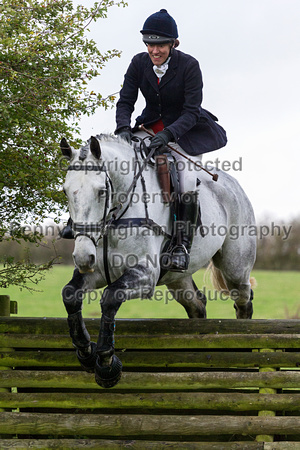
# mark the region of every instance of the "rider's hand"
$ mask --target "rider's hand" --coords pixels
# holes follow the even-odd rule
[[[130,144],[133,136],[133,134],[130,127],[124,127],[117,130],[116,134],[121,138],[123,139]]]
[[[151,140],[150,146],[149,147],[150,149],[154,148],[158,149],[163,148],[174,138],[172,133],[167,129],[162,130],[164,131],[159,131]]]

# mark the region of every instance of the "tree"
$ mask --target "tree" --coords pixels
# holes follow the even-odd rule
[[[91,114],[100,106],[107,108],[113,103],[114,97],[103,98],[100,93],[96,93],[88,89],[88,81],[97,76],[108,60],[120,55],[118,50],[109,50],[102,53],[93,40],[87,38],[86,33],[91,22],[107,17],[108,7],[125,5],[124,1],[103,0],[96,3],[91,9],[81,5],[74,7],[72,0],[3,0],[0,5],[0,204],[0,242],[4,240],[24,240],[38,243],[41,238],[40,233],[25,233],[23,228],[18,224],[40,223],[50,215],[58,217],[65,202],[61,189],[64,171],[60,163],[59,142],[63,135],[74,145],[80,145],[79,137],[79,119],[82,114]],[[9,258],[3,261],[8,273],[13,274],[16,267],[14,276],[7,277],[3,275],[1,287],[6,287],[10,284],[24,285],[24,276],[18,277],[22,273],[21,266],[30,272],[38,274],[52,265],[53,261],[37,270],[36,266],[24,261],[23,266]],[[34,275],[33,281],[39,279]]]
[[[264,231],[264,235],[258,239],[257,252],[257,257],[255,265],[255,269],[280,270],[299,270],[300,264],[300,218],[299,216],[287,221],[279,221],[275,222],[267,220],[262,221],[257,227],[260,228]]]

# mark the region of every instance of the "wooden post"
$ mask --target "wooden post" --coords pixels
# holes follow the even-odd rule
[[[11,306],[10,297],[7,295],[0,295],[0,317],[9,317],[10,315]],[[11,389],[7,388],[0,388],[0,392],[11,392]],[[11,370],[11,368],[9,367],[1,366],[1,370]],[[11,349],[3,349],[3,348],[0,350],[5,351],[11,351]],[[5,409],[1,408],[0,407],[0,412],[5,411]]]
[[[7,295],[0,295],[0,316],[9,317],[10,315],[10,297]]]
[[[274,440],[274,436],[272,435],[260,435],[256,436],[256,441],[259,442],[273,442]],[[265,394],[276,394],[278,390],[271,388],[260,388],[258,393]],[[270,416],[275,417],[276,415],[276,411],[263,410],[258,412],[258,416]],[[259,369],[259,372],[276,372],[276,368],[264,367]],[[259,349],[259,352],[275,352],[275,350],[273,349]]]

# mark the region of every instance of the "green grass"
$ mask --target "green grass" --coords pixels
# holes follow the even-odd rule
[[[300,305],[300,272],[255,271],[251,274],[256,278],[257,283],[254,300],[254,319],[278,319],[291,318],[295,316]],[[36,287],[42,292],[30,292],[25,289],[21,291],[15,287],[1,290],[0,294],[10,295],[11,300],[18,300],[18,316],[31,317],[67,317],[61,297],[61,291],[64,285],[71,279],[73,270],[72,266],[55,266],[47,275],[45,280]],[[159,287],[160,292],[156,292],[156,297],[150,300],[129,300],[122,305],[118,313],[117,318],[186,318],[185,310],[165,292],[164,287]],[[201,270],[194,275],[195,282],[200,289],[205,287],[208,298],[207,307],[207,318],[235,318],[232,300],[214,299],[215,295],[210,284],[203,281],[205,270]],[[99,293],[92,293],[84,301],[84,317],[100,317]],[[300,316],[300,309],[298,315]]]

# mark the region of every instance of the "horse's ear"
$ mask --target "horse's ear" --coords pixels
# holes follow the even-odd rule
[[[72,154],[72,150],[70,146],[65,138],[62,138],[60,144],[61,151],[63,155],[69,158],[71,158]]]
[[[97,138],[93,136],[91,136],[90,143],[90,148],[91,152],[96,159],[100,159],[101,155],[101,150],[99,142]]]

